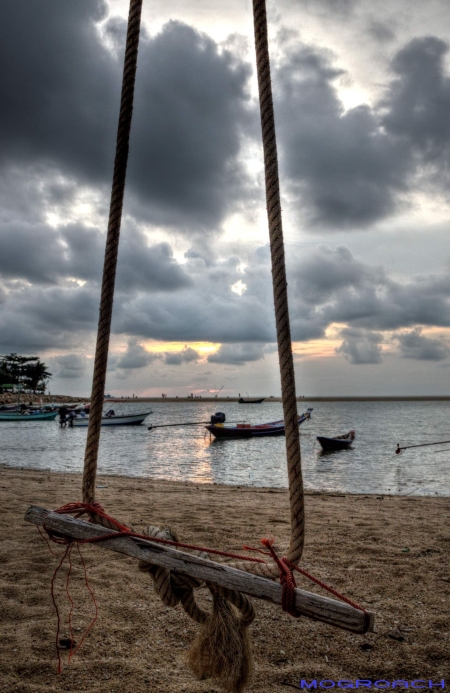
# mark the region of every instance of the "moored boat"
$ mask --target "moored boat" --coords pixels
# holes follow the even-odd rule
[[[152,410],[130,413],[117,413],[113,410],[110,410],[102,416],[101,425],[106,426],[140,425],[152,412]],[[84,415],[83,411],[78,417],[78,415],[70,421],[67,422],[69,426],[78,427],[87,427],[89,423],[89,415]]]
[[[18,410],[8,413],[4,411],[0,412],[0,421],[16,422],[21,421],[42,421],[46,420],[50,421],[55,419],[57,415],[57,412],[45,412],[41,411],[29,412],[29,413]]]
[[[257,404],[261,403],[265,400],[264,396],[263,398],[248,398],[250,397],[244,398],[240,397],[238,401],[238,403],[243,404]]]
[[[233,425],[227,425],[223,423],[213,423],[206,425],[206,429],[210,431],[217,439],[232,438],[243,438],[285,435],[285,429],[284,420],[277,421],[260,424],[240,423]],[[311,418],[312,407],[306,410],[307,411],[298,417],[298,424],[300,425],[305,421]]]
[[[331,438],[320,436],[316,437],[324,451],[341,450],[350,448],[355,438],[355,431],[351,430],[346,434],[338,436]]]

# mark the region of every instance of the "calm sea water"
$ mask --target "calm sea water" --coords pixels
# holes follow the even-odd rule
[[[305,485],[307,489],[364,493],[423,495],[450,495],[450,444],[406,451],[401,455],[395,455],[396,442],[406,445],[450,439],[450,402],[364,402],[310,403],[306,401],[299,403],[299,412],[313,405],[312,419],[301,426],[302,461]],[[273,402],[247,406],[234,403],[210,403],[197,401],[190,403],[158,403],[150,405],[153,413],[142,426],[103,428],[99,456],[99,473],[210,483],[281,487],[287,487],[284,437],[240,440],[212,441],[203,426],[157,429],[149,432],[147,425],[191,421],[206,421],[216,409],[225,412],[228,421],[264,422],[282,418],[281,404]],[[0,446],[1,462],[8,466],[61,471],[82,472],[87,429],[63,429],[55,422],[0,423]],[[356,440],[351,450],[322,454],[316,435],[336,435],[351,429],[356,429]],[[143,405],[133,404],[139,410]]]

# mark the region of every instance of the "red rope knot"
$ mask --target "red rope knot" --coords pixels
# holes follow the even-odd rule
[[[266,539],[262,539],[261,542],[269,551],[279,570],[280,582],[282,586],[282,609],[292,616],[297,618],[300,616],[297,612],[295,604],[295,593],[296,583],[291,569],[285,557],[279,558],[276,553],[273,547],[273,540]]]

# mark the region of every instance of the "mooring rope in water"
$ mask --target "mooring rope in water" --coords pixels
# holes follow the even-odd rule
[[[450,440],[445,440],[447,441],[443,441],[428,443],[419,444],[406,446],[400,446],[399,442],[398,444],[397,442],[396,454],[401,454],[404,450],[414,448],[429,446],[444,444],[446,444],[450,443]],[[444,452],[442,451],[435,451],[438,452]]]

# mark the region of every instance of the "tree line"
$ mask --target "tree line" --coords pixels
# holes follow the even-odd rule
[[[3,390],[6,385],[11,385],[22,388],[28,391],[39,392],[44,392],[48,382],[52,376],[44,363],[40,361],[39,357],[31,356],[28,357],[19,355],[15,353],[11,353],[10,355],[0,356],[0,390]]]

